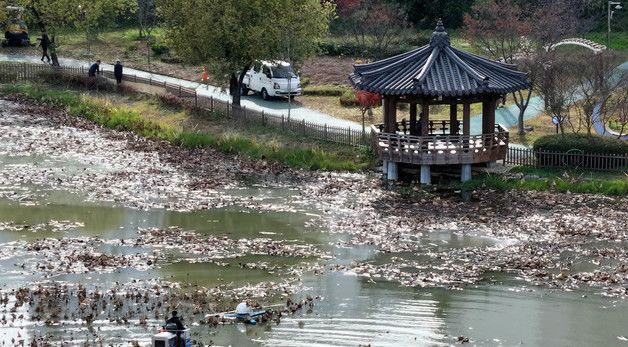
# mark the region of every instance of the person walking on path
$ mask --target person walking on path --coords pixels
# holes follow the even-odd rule
[[[114,75],[116,79],[117,83],[117,84],[121,84],[123,76],[123,66],[119,60],[118,60],[114,66]]]
[[[40,46],[42,50],[42,56],[41,61],[43,62],[45,57],[46,58],[48,63],[52,62],[51,61],[51,59],[48,53],[48,49],[50,44],[50,40],[46,32],[42,30],[42,36],[40,40]]]
[[[93,64],[91,65],[88,71],[88,76],[90,77],[94,77],[97,75],[95,74],[100,74],[100,68],[99,66],[101,62],[102,61],[98,60]]]

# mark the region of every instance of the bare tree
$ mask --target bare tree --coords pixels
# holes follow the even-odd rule
[[[600,115],[601,120],[605,127],[606,127],[613,123],[618,134],[618,138],[620,138],[626,134],[628,134],[628,85],[624,85],[624,86],[608,97],[604,102],[601,108]]]
[[[521,8],[514,0],[497,1],[497,0],[477,1],[473,6],[470,14],[465,15],[464,22],[464,35],[477,47],[488,54],[492,58],[513,64],[524,55],[523,53],[527,47],[525,39],[530,32],[530,23],[525,17]],[[524,136],[524,113],[527,108],[532,92],[532,88],[521,91],[513,92],[512,95],[519,110],[518,121],[518,133]],[[532,71],[527,64],[520,64],[520,69],[529,73]]]
[[[539,78],[534,90],[544,99],[545,110],[552,118],[557,120],[561,134],[565,134],[565,125],[570,125],[573,129],[573,125],[570,120],[570,114],[576,98],[576,84],[573,77],[574,65],[574,61],[558,54],[554,52],[543,53],[536,62],[535,67]]]
[[[137,0],[137,12],[139,28],[139,36],[142,37],[146,36],[150,37],[152,31],[155,27],[157,22],[157,14],[155,0]]]
[[[143,37],[146,43],[147,57],[147,64],[150,65],[151,51],[151,43],[153,42],[152,33],[153,29],[156,27],[157,21],[157,11],[156,7],[155,0],[138,0],[137,4],[138,6],[137,11],[139,27],[140,27],[140,37]]]
[[[569,23],[576,22],[574,13],[567,9],[569,0],[554,0],[547,3],[547,12],[530,8],[523,8],[516,0],[487,0],[475,2],[471,12],[464,17],[464,34],[473,44],[494,59],[517,65],[520,70],[528,73],[529,81],[533,87],[537,82],[537,75],[538,69],[534,68],[536,57],[542,53],[552,43],[574,29],[571,25],[562,25],[562,23]],[[518,133],[524,136],[524,116],[532,96],[533,88],[512,93],[513,99],[519,110],[518,119]],[[561,27],[556,30],[557,25]]]
[[[350,36],[359,45],[365,48],[370,47],[374,51],[370,52],[375,55],[381,54],[402,37],[403,30],[410,26],[405,10],[398,4],[385,2],[374,0],[337,0],[340,26],[344,32]]]
[[[620,60],[614,52],[606,52],[595,54],[591,52],[581,54],[573,54],[571,58],[577,60],[573,65],[573,76],[575,84],[576,98],[573,109],[576,117],[573,121],[577,123],[576,128],[576,132],[585,129],[588,135],[592,135],[594,124],[598,122],[604,123],[607,117],[603,116],[603,111],[601,106],[619,89],[625,86],[628,78],[628,74],[624,71],[615,68]]]

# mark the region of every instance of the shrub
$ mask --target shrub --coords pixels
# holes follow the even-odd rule
[[[311,81],[312,80],[308,77],[302,75],[300,76],[301,86],[304,88],[310,85]]]
[[[166,54],[167,54],[170,52],[170,48],[167,46],[163,44],[159,43],[154,43],[151,45],[151,49],[155,55],[160,56]]]
[[[162,104],[169,107],[181,107],[184,105],[183,104],[179,97],[176,96],[172,94],[159,94],[157,97]]]
[[[567,134],[563,135],[549,135],[539,138],[534,144],[534,149],[538,151],[543,151],[565,153],[564,155],[548,154],[544,152],[536,152],[537,167],[547,167],[566,166],[584,168],[594,168],[603,164],[606,168],[613,169],[620,169],[624,166],[622,158],[607,158],[603,160],[598,159],[594,156],[584,157],[579,153],[590,154],[624,154],[628,153],[628,144],[620,140],[612,138],[597,136],[591,136],[579,134]]]
[[[101,76],[90,77],[86,75],[82,75],[70,73],[64,73],[63,71],[55,70],[45,70],[37,73],[38,78],[44,82],[56,86],[61,86],[68,85],[74,87],[84,88],[90,90],[94,90],[112,92],[116,91],[116,85],[111,81]]]
[[[416,40],[416,44],[407,44],[391,45],[385,48],[380,48],[361,45],[351,41],[345,42],[337,42],[330,40],[321,42],[319,45],[319,50],[322,55],[333,56],[367,57],[372,58],[377,58],[388,57],[404,53],[428,43],[429,43],[429,40],[421,39],[423,40]]]
[[[367,55],[367,48],[352,42],[347,42],[337,43],[333,41],[324,41],[319,44],[319,49],[321,54],[329,56],[362,56]]]
[[[163,63],[170,64],[178,64],[182,63],[182,60],[180,58],[172,56],[168,53],[161,56],[160,59]]]
[[[534,149],[538,150],[562,152],[566,152],[573,149],[579,150],[585,153],[612,154],[624,154],[628,153],[628,144],[621,140],[614,138],[598,136],[590,136],[583,134],[554,134],[544,136],[536,140],[534,144]]]
[[[125,49],[125,53],[129,53],[134,52],[138,50],[137,44],[133,43],[131,43],[127,45]]]
[[[303,95],[318,96],[335,96],[339,97],[344,95],[349,89],[347,87],[338,85],[318,85],[316,86],[310,86],[303,89]]]
[[[351,90],[347,90],[340,96],[339,100],[340,104],[344,107],[353,107],[358,106],[360,105],[358,100],[356,97],[355,91]]]

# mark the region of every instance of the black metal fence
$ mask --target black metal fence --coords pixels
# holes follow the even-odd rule
[[[522,166],[545,168],[570,168],[600,171],[609,171],[628,172],[628,154],[611,154],[585,153],[579,150],[573,150],[565,152],[547,151],[519,148],[509,148],[504,164]]]
[[[213,112],[220,112],[232,118],[254,123],[264,126],[293,132],[306,137],[342,144],[354,146],[369,146],[371,142],[370,128],[365,132],[348,127],[341,127],[295,119],[284,115],[269,114],[264,111],[260,111],[234,105],[230,102],[209,96],[199,95],[196,89],[184,87],[178,84],[139,76],[132,74],[124,74],[123,80],[135,83],[140,83],[163,88],[169,93],[183,99],[186,103],[190,103],[195,106]],[[59,71],[70,74],[87,75],[87,70],[83,67],[55,67],[45,64],[17,63],[0,63],[0,80],[16,81],[31,80],[36,79],[41,71]],[[101,74],[110,79],[114,78],[113,71],[105,71]]]

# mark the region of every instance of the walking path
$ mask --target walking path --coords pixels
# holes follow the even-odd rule
[[[196,89],[198,94],[229,102],[232,98],[220,88],[215,86],[206,86],[199,83],[125,67],[125,74],[137,75],[138,77],[151,78],[155,81],[178,85],[187,88]],[[350,128],[357,131],[361,131],[362,125],[356,122],[339,119],[333,116],[292,103],[290,113],[291,119],[298,120],[338,127]],[[289,103],[283,100],[265,101],[257,96],[242,96],[242,105],[247,108],[279,116],[283,115],[288,116]],[[507,128],[511,129],[517,126],[517,121],[519,109],[514,105],[506,108],[500,108],[496,110],[496,122]],[[539,97],[532,97],[524,116],[525,120],[537,117],[543,110],[543,100]],[[41,63],[39,57],[21,54],[0,54],[0,61]],[[60,65],[75,67],[88,67],[92,64],[87,61],[78,60],[67,58],[59,58]],[[481,134],[482,114],[471,116],[471,134]],[[101,68],[108,71],[113,71],[113,65],[102,63]]]
[[[619,137],[619,134],[608,128],[607,128],[602,119],[600,114],[602,106],[602,101],[595,106],[592,117],[593,122],[592,123],[595,130],[597,134],[608,137],[613,137],[628,141],[628,134]],[[628,60],[622,64],[623,65],[618,66],[616,72],[614,76],[620,76],[621,72],[628,70]]]
[[[157,82],[166,82],[169,84],[179,85],[183,87],[195,89],[199,95],[205,96],[224,101],[231,101],[231,96],[220,88],[215,86],[208,86],[195,82],[125,67],[123,73],[154,80]],[[360,123],[339,119],[324,113],[304,107],[297,103],[290,104],[290,117],[294,120],[304,120],[311,123],[326,124],[329,126],[345,128],[351,127],[354,130],[361,131],[362,127]],[[288,116],[289,103],[283,100],[265,101],[257,96],[243,96],[241,102],[242,106],[268,114]],[[42,63],[39,57],[29,55],[15,54],[0,54],[0,61],[35,63]],[[93,62],[78,60],[67,58],[59,58],[59,63],[63,66],[88,68]],[[109,64],[101,63],[101,69],[107,71],[113,71],[113,65]]]

